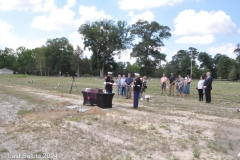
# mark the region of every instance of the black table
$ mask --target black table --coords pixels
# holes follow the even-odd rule
[[[97,105],[102,108],[112,108],[112,102],[113,96],[116,94],[112,93],[105,93],[101,92],[97,93],[93,92],[88,92],[82,91],[83,96],[84,98],[83,105],[87,104],[96,105]]]

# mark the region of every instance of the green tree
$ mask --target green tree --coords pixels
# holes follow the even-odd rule
[[[223,78],[223,79],[227,79],[229,74],[231,70],[234,66],[235,64],[235,60],[230,58],[229,57],[225,55],[221,55],[221,57],[219,59],[217,67],[217,76]]]
[[[71,70],[71,62],[73,57],[73,53],[74,51],[73,47],[69,42],[67,38],[63,37],[61,38],[51,39],[47,40],[46,45],[45,53],[44,54],[47,60],[46,63],[48,75],[49,75],[49,72],[53,72],[51,73],[56,74],[59,72],[60,72],[63,74],[68,74],[66,73],[73,74],[75,73]]]
[[[118,62],[117,65],[115,73],[118,74],[122,75],[126,75],[125,71],[126,69],[126,63],[122,62]]]
[[[212,77],[216,77],[216,72],[214,66],[214,60],[208,53],[204,52],[200,52],[198,56],[198,59],[200,63],[200,68],[208,67],[207,68],[209,72],[210,70]]]
[[[163,73],[168,77],[169,77],[171,73],[174,73],[174,70],[171,63],[166,63],[164,66],[164,72],[159,76],[162,77]]]
[[[171,64],[173,65],[177,72],[177,74],[179,74],[183,76],[189,75],[193,77],[191,78],[196,78],[197,74],[193,73],[194,70],[196,70],[196,59],[199,53],[196,48],[190,47],[189,46],[188,50],[179,50],[176,55],[173,56]],[[192,70],[192,75],[190,75],[191,73],[191,68]],[[192,69],[191,67],[192,65]]]
[[[115,22],[111,20],[100,20],[102,21],[98,21],[81,25],[78,31],[83,37],[84,45],[84,49],[88,48],[88,49],[92,51],[92,58],[91,62],[92,68],[98,69],[100,72],[100,76],[103,77],[105,66],[107,65],[107,61],[111,60],[111,58],[115,55],[119,55],[124,50],[130,47],[130,43],[132,40],[132,36],[129,34],[130,28],[125,21],[117,21],[117,23],[113,23]]]
[[[40,72],[40,76],[44,75],[43,74],[44,71],[46,77],[46,68],[47,70],[46,65],[46,59],[44,55],[44,51],[45,47],[43,45],[42,47],[38,47],[33,50],[33,52],[35,52],[36,57],[35,61],[35,65],[37,72]]]
[[[236,80],[237,78],[237,74],[238,74],[236,69],[237,68],[233,67],[232,68],[230,71],[229,75],[228,76],[228,80]]]
[[[79,71],[81,75],[88,74],[93,74],[92,70],[91,69],[91,60],[86,57],[81,59],[80,60],[80,70]]]
[[[83,51],[77,44],[76,50],[74,50],[74,54],[71,62],[71,69],[77,73],[77,77],[81,76],[80,75],[80,66],[81,60],[83,57]]]
[[[109,57],[106,61],[104,68],[107,70],[105,71],[115,71],[117,67],[117,63],[115,62],[114,57]],[[117,76],[115,75],[119,73],[113,73],[114,76]]]
[[[137,63],[141,66],[142,73],[145,75],[148,75],[152,73],[150,72],[154,72],[153,68],[155,68],[162,62],[160,61],[165,61],[166,54],[160,52],[162,47],[164,46],[163,40],[168,38],[171,37],[170,28],[167,26],[163,26],[158,23],[154,21],[150,23],[146,21],[140,20],[139,21],[132,25],[132,29],[131,33],[140,40],[137,44],[133,44],[133,50],[131,54],[131,57],[135,57],[137,59]]]
[[[16,67],[16,59],[18,58],[16,58],[14,50],[10,48],[5,48],[4,50],[0,50],[0,68],[6,68],[14,70],[18,69]]]
[[[164,67],[161,65],[159,65],[155,70],[154,78],[155,77],[159,77],[157,78],[161,77],[164,72]]]
[[[36,54],[33,50],[25,48],[26,47],[20,46],[22,47],[18,47],[16,51],[17,53],[17,65],[19,73],[24,73],[33,74],[35,69],[35,62]]]
[[[172,57],[172,62],[171,60],[170,64],[172,67],[173,68],[172,72],[176,75],[176,74],[179,75],[179,74],[183,76],[189,75],[191,71],[191,57],[189,55],[188,51],[183,50],[179,50],[177,54]]]
[[[128,62],[127,61],[127,66],[126,71],[127,75],[129,73],[132,75],[134,75],[134,73],[139,73],[139,67],[138,63],[131,64]]]
[[[235,54],[236,52],[236,59],[238,63],[238,67],[239,73],[238,72],[239,76],[239,81],[240,79],[240,42],[239,44],[238,42],[237,47],[234,51]]]

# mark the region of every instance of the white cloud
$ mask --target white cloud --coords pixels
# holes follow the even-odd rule
[[[102,19],[111,19],[113,18],[109,15],[105,14],[104,10],[98,11],[97,12],[97,8],[94,6],[88,7],[84,6],[80,6],[79,9],[80,18],[79,19],[75,19],[75,12],[71,10],[71,7],[75,5],[75,0],[68,0],[68,3],[62,8],[58,8],[54,5],[51,10],[49,14],[50,15],[44,15],[35,17],[32,22],[31,25],[32,28],[36,28],[38,29],[50,31],[55,30],[60,30],[76,28],[83,24],[87,21],[92,21]]]
[[[79,9],[79,13],[81,17],[78,19],[74,20],[73,25],[75,28],[79,27],[86,22],[89,21],[91,22],[92,21],[103,19],[112,19],[112,17],[111,16],[106,14],[103,10],[99,11],[98,12],[97,7],[93,6],[89,7],[84,6],[80,6]],[[79,45],[83,50],[84,46],[83,42],[82,37],[78,32],[79,31],[75,31],[71,33],[69,37],[69,40],[74,47],[76,48],[77,45]],[[84,52],[84,56],[87,56],[89,58],[92,54],[92,52],[87,49]],[[90,13],[92,14],[89,14]]]
[[[44,6],[47,8],[42,8],[42,12],[44,10],[48,10],[48,7],[45,6],[53,6],[51,7],[50,7],[50,11],[49,15],[38,16],[34,18],[30,26],[33,28],[50,31],[55,30],[61,30],[73,28],[75,12],[73,12],[70,8],[74,5],[76,1],[74,0],[68,0],[66,5],[62,8],[58,9],[55,5],[56,4],[49,3],[53,0],[48,0],[49,4],[49,5]],[[39,10],[41,10],[40,8]]]
[[[8,0],[10,1],[6,0],[0,0],[0,10],[7,11],[15,10],[22,11],[26,11],[30,10],[32,11],[36,9],[45,8],[43,7],[45,4],[49,4],[50,2],[54,2],[54,0],[45,0],[43,3],[43,0]]]
[[[186,44],[209,44],[213,42],[214,42],[215,38],[214,36],[210,34],[211,35],[195,36],[185,36],[180,38],[175,41],[175,43]]]
[[[172,6],[180,3],[184,1],[182,0],[119,0],[118,2],[120,9],[125,10],[145,10],[153,8],[155,8],[166,5]]]
[[[131,17],[134,16],[134,12],[133,11],[129,11],[127,16]]]
[[[134,15],[131,19],[130,23],[133,24],[137,22],[139,20],[145,20],[150,22],[154,20],[154,14],[150,11],[146,11],[140,14]]]
[[[131,49],[127,49],[127,50],[123,52],[120,56],[114,56],[115,61],[118,62],[130,62],[132,64],[136,62],[136,59],[134,58],[130,58],[130,54],[132,51]],[[72,33],[71,32],[69,39],[71,41],[71,45],[72,43],[75,49],[78,44],[83,50],[84,46],[83,41],[81,35],[76,31]],[[91,57],[92,53],[92,51],[89,51],[87,47],[84,51],[84,58],[86,55],[89,59]]]
[[[232,22],[231,17],[224,12],[222,11],[213,11],[209,12],[205,11],[196,12],[193,10],[185,10],[181,12],[180,12],[178,16],[174,19],[174,30],[172,33],[175,35],[184,36],[175,41],[177,43],[181,43],[204,44],[208,44],[214,42],[215,38],[214,35],[217,34],[230,34],[235,32],[236,30],[236,25]]]
[[[42,12],[48,12],[52,10],[52,9],[56,9],[55,2],[55,0],[9,0],[11,1],[4,0],[0,0],[0,10],[6,11],[10,11],[14,10],[23,11]],[[67,5],[64,7],[69,8],[70,8],[74,6],[76,2],[76,0],[67,0]]]
[[[232,22],[231,17],[224,12],[222,11],[213,11],[209,12],[205,11],[201,11],[197,13],[193,10],[185,10],[181,12],[180,12],[178,16],[174,19],[175,31],[174,29],[173,34],[178,35],[182,35],[211,34],[227,34],[232,33],[236,30],[236,25]]]
[[[82,37],[78,32],[79,31],[75,31],[71,33],[69,37],[69,40],[74,47],[75,49],[77,45],[81,47],[83,50],[84,46],[83,42]]]
[[[207,50],[210,54],[214,55],[218,53],[227,55],[228,56],[235,59],[236,57],[235,53],[233,53],[233,52],[236,47],[234,44],[230,43],[224,43],[217,45],[213,47],[208,48]]]
[[[120,56],[114,56],[114,57],[117,63],[118,62],[128,62],[132,64],[134,64],[136,62],[136,58],[132,58],[130,55],[132,51],[131,49],[129,49],[125,50]]]
[[[1,21],[0,19],[0,27],[1,25],[0,35],[1,39],[0,37],[0,48],[3,48],[12,43],[11,39],[12,40],[16,40],[16,37],[14,36],[10,33],[13,27],[13,26],[9,24],[5,21]]]
[[[53,9],[50,13],[49,15],[38,16],[34,18],[30,26],[33,28],[37,28],[38,29],[50,31],[55,30],[63,30],[67,28],[71,28],[74,27],[73,25],[75,13],[69,9],[68,8],[65,8],[61,9]]]
[[[64,7],[69,8],[70,8],[74,6],[76,4],[76,0],[67,0],[67,5]]]
[[[47,0],[44,2],[42,2],[36,5],[35,8],[32,9],[33,12],[48,12],[52,10],[52,9],[56,9],[56,7],[54,1],[55,0]],[[33,1],[35,0],[31,0]]]
[[[112,16],[105,13],[103,10],[99,11],[98,11],[96,6],[86,7],[88,6],[82,6],[82,4],[79,8],[79,13],[81,17],[82,18],[76,19],[74,23],[76,27],[81,27],[79,26],[83,24],[87,21],[93,21],[103,19],[112,19]]]
[[[0,33],[0,48],[2,49],[6,47],[12,48],[15,49],[20,46],[24,46],[31,49],[31,48],[35,48],[37,46],[41,47],[40,46],[46,43],[46,39],[33,40],[30,41],[23,38],[20,38],[14,35],[13,33],[13,29],[14,29],[12,25],[7,23],[6,21],[1,21],[0,19],[0,24],[1,28]]]

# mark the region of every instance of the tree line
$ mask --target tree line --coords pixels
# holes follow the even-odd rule
[[[43,46],[32,49],[25,48],[24,46],[19,47],[15,50],[10,48],[0,49],[0,68],[8,68],[13,70],[17,73],[23,73],[43,76],[62,75],[81,76],[85,75],[104,76],[108,70],[113,71],[115,75],[139,72],[142,75],[153,77],[159,77],[164,73],[169,76],[170,73],[185,75],[189,74],[192,68],[192,77],[196,78],[208,71],[212,72],[212,77],[233,80],[238,79],[240,70],[240,44],[237,44],[235,51],[237,58],[233,59],[221,53],[217,53],[213,58],[209,53],[198,51],[196,48],[190,47],[186,50],[180,49],[177,54],[172,57],[171,61],[166,62],[166,54],[160,50],[164,45],[163,41],[171,37],[170,27],[161,25],[157,21],[150,22],[141,20],[130,26],[125,21],[99,20],[101,21],[88,22],[80,26],[78,31],[82,38],[84,44],[84,48],[78,47],[74,48],[65,37],[60,38],[50,39]],[[120,58],[127,49],[131,49],[130,57],[136,59],[136,63],[132,64],[128,62],[116,62],[114,58],[116,55]],[[84,57],[84,50],[89,50],[93,53],[90,58]]]

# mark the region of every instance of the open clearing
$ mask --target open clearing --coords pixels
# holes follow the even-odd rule
[[[77,93],[74,87],[72,94],[68,94],[72,80],[71,78],[45,77],[40,77],[28,76],[23,78],[15,76],[0,76],[0,151],[1,159],[10,159],[7,156],[30,154],[44,155],[47,153],[51,154],[47,159],[72,160],[70,159],[90,160],[94,159],[109,160],[115,159],[124,160],[139,160],[143,159],[164,160],[190,160],[194,159],[217,160],[236,160],[240,150],[240,114],[237,113],[236,108],[240,108],[240,83],[234,82],[213,82],[212,100],[213,104],[207,104],[203,102],[199,102],[196,88],[197,80],[191,83],[191,96],[182,100],[175,96],[160,95],[159,84],[157,79],[148,82],[147,94],[151,95],[150,102],[145,101],[140,101],[139,109],[132,109],[132,100],[127,100],[120,96],[115,95],[113,101],[113,108],[109,109],[101,109],[97,107],[89,106],[83,106],[82,95]],[[95,78],[77,78],[76,82],[79,91],[89,88],[103,88],[103,80]],[[83,109],[91,109],[83,113],[77,113],[78,108]],[[27,82],[33,80],[33,84]]]

